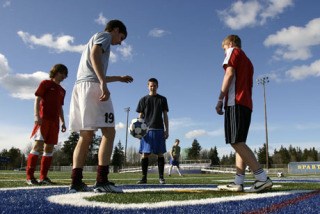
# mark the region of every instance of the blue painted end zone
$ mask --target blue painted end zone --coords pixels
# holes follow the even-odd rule
[[[152,209],[152,203],[149,208],[133,209],[122,209],[118,210],[110,208],[94,207],[80,207],[69,205],[61,205],[49,202],[46,198],[50,196],[65,194],[69,188],[65,187],[54,187],[52,188],[19,189],[1,190],[0,188],[0,196],[1,200],[0,209],[1,213],[56,213],[60,212],[67,213],[144,213],[197,213],[238,213],[247,212],[260,209],[300,197],[306,193],[297,193],[286,195],[271,197],[256,199],[250,199],[235,201],[228,201],[216,203],[178,206],[156,208]],[[302,200],[285,207],[277,210],[275,213],[298,213],[309,213],[307,214],[319,213],[320,201],[320,193],[306,200]],[[182,186],[185,188],[213,188],[217,185],[141,185],[128,185],[123,186],[124,190],[151,188],[178,188]]]

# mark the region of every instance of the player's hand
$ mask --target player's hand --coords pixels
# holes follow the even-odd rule
[[[42,124],[42,120],[39,116],[35,116],[35,124],[37,125],[41,125]]]
[[[61,132],[65,132],[66,131],[66,127],[64,123],[61,125]]]
[[[121,76],[121,82],[129,83],[133,82],[133,78],[131,76],[127,75],[125,76]]]
[[[168,139],[169,135],[168,131],[164,131],[164,138],[167,139]]]
[[[110,95],[110,93],[105,83],[101,83],[100,86],[101,92],[102,92],[100,97],[99,98],[100,101],[107,101],[109,99]]]
[[[215,107],[217,114],[222,115],[224,114],[223,109],[222,111],[223,107],[223,102],[222,101],[218,101],[216,107]]]

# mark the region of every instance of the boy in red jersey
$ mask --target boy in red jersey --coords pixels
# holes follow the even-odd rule
[[[66,66],[62,64],[57,64],[52,67],[49,74],[50,78],[51,79],[42,81],[35,93],[36,96],[34,105],[35,123],[31,136],[34,137],[35,142],[32,149],[29,154],[28,157],[26,170],[27,184],[31,185],[48,184],[53,184],[53,182],[47,177],[48,171],[51,165],[54,146],[58,143],[59,123],[61,120],[61,131],[64,132],[66,131],[63,109],[64,99],[66,91],[62,88],[60,84],[68,75],[68,70]],[[35,179],[34,174],[38,158],[43,151],[43,154],[41,159],[40,176],[39,181]]]
[[[243,185],[245,177],[245,169],[247,164],[253,172],[256,180],[249,192],[260,192],[272,188],[272,182],[260,165],[251,149],[247,146],[246,141],[251,121],[252,105],[252,86],[254,69],[252,63],[241,48],[241,39],[236,35],[229,35],[223,40],[222,45],[226,55],[223,64],[225,72],[220,93],[216,107],[216,111],[220,116],[224,113],[222,109],[224,99],[225,111],[225,135],[226,143],[231,145],[236,152],[236,173],[234,182],[227,185],[219,185],[218,188],[222,190],[237,191],[239,192],[244,191]]]

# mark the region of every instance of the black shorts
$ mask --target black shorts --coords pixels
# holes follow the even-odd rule
[[[228,144],[232,144],[240,142],[246,142],[247,137],[251,121],[251,117],[252,111],[247,107],[240,105],[235,105],[233,106],[227,106],[225,110],[225,135],[226,143]]]

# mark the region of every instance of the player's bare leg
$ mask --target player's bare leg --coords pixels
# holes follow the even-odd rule
[[[113,127],[106,127],[101,129],[102,133],[102,136],[98,154],[98,160],[97,175],[96,182],[94,188],[94,192],[106,192],[119,193],[123,192],[121,188],[116,187],[114,183],[113,183],[108,180],[110,160],[113,148],[113,146],[115,135],[115,128]]]
[[[256,180],[251,189],[249,190],[252,192],[258,192],[263,191],[263,190],[272,188],[272,181],[267,176],[265,172],[260,165],[251,149],[243,142],[239,142],[241,143],[232,144],[232,146],[235,150],[239,156],[237,165],[237,169],[239,166],[239,171],[244,173],[245,169],[245,165],[248,165],[253,172],[256,179]]]
[[[90,130],[81,130],[80,132],[80,136],[76,146],[74,150],[73,157],[73,168],[83,168],[86,159],[90,144],[91,144],[93,137],[94,131]]]
[[[115,135],[115,131],[114,127],[107,127],[101,129],[102,133],[102,137],[101,142],[99,149],[98,158],[99,163],[98,164],[102,166],[106,166],[110,164],[111,155],[112,153]]]

